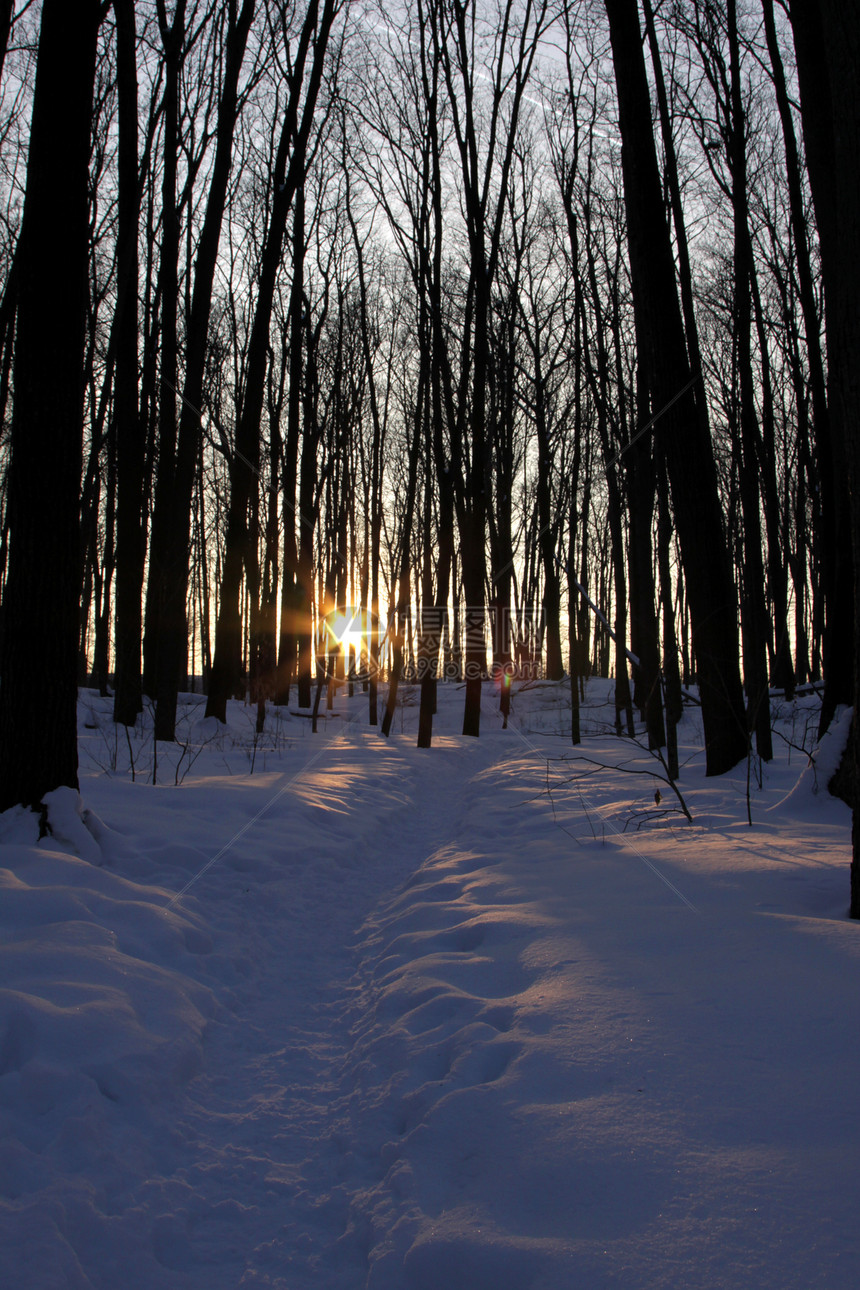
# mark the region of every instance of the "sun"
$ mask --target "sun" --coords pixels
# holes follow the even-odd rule
[[[366,642],[369,634],[368,615],[360,609],[352,610],[334,610],[325,616],[324,621],[327,642],[330,647],[338,647],[346,654],[352,647],[356,654],[360,654],[362,647]]]

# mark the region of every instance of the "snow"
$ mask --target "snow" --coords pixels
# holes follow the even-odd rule
[[[280,710],[255,739],[251,709],[231,705],[227,729],[201,719],[200,698],[185,696],[179,746],[158,745],[156,769],[148,720],[128,739],[110,723],[110,702],[86,692],[81,703],[81,795],[59,789],[48,804],[53,835],[39,841],[36,817],[18,808],[0,819],[0,1284],[37,1290],[263,1290],[571,1290],[575,1287],[795,1290],[860,1284],[858,1058],[860,1054],[860,929],[846,918],[851,813],[824,791],[847,735],[847,713],[815,750],[816,697],[779,704],[775,762],[748,768],[707,780],[695,707],[682,723],[682,790],[694,819],[688,824],[648,751],[611,734],[610,683],[591,680],[582,713],[585,743],[570,747],[567,685],[515,685],[511,726],[503,731],[487,684],[480,740],[461,738],[462,688],[442,686],[432,750],[416,749],[417,692],[406,686],[390,741],[366,726],[366,698],[341,696],[316,737],[306,719]]]

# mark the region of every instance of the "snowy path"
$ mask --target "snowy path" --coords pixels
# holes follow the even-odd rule
[[[556,766],[552,805],[544,792],[547,768],[532,736],[495,730],[489,717],[479,741],[439,734],[430,753],[417,751],[409,728],[386,742],[356,721],[338,737],[298,735],[262,774],[229,774],[228,749],[179,791],[93,777],[85,800],[124,837],[106,836],[112,867],[99,869],[68,855],[9,845],[3,911],[17,937],[21,975],[0,1040],[0,1118],[10,1140],[0,1159],[0,1281],[32,1290],[580,1290],[852,1290],[860,1281],[860,1247],[852,1203],[860,1185],[860,1115],[854,1094],[860,1066],[860,939],[843,914],[849,817],[841,806],[790,791],[798,770],[778,767],[755,801],[756,828],[746,828],[742,780],[686,777],[697,824],[618,838],[612,830],[654,792],[605,775],[582,797]],[[26,940],[32,926],[77,950],[91,1040],[70,1058],[64,1054],[67,986],[33,985],[38,945]],[[61,980],[73,964],[65,949],[44,960]],[[198,876],[184,899],[166,914],[164,896]],[[175,1038],[150,1052],[140,1027]]]
[[[339,1250],[330,1274],[339,1280],[321,1279],[320,1265],[331,1261],[333,1239],[347,1227],[347,1201],[338,1128],[348,1117],[349,1089],[342,1076],[350,1045],[349,1022],[355,989],[356,943],[363,920],[412,869],[412,851],[403,847],[410,823],[420,841],[426,821],[415,817],[415,792],[400,763],[376,738],[351,729],[325,749],[224,862],[235,878],[227,884],[221,875],[204,876],[194,890],[195,898],[210,910],[232,943],[247,946],[246,978],[234,986],[235,1010],[213,1027],[207,1047],[206,1075],[188,1089],[194,1101],[182,1154],[195,1161],[184,1182],[190,1189],[188,1211],[177,1210],[174,1179],[164,1182],[164,1204],[170,1218],[158,1258],[170,1273],[187,1273],[189,1285],[233,1286],[286,1285],[292,1288],[362,1284],[363,1272],[349,1250]],[[296,816],[296,805],[315,827],[305,837]],[[357,746],[376,743],[372,758],[354,756]]]
[[[164,1280],[153,1281],[154,1268],[139,1271],[139,1286],[281,1286],[353,1290],[367,1277],[367,1242],[349,1231],[351,1194],[379,1172],[374,1161],[357,1161],[353,1149],[355,1098],[352,1027],[375,991],[356,980],[363,926],[438,846],[455,834],[462,809],[464,751],[453,740],[447,753],[438,739],[432,763],[405,739],[386,742],[353,726],[312,759],[249,832],[189,893],[208,921],[233,946],[246,946],[232,991],[233,1010],[212,1024],[206,1044],[205,1071],[188,1088],[190,1103],[174,1126],[176,1171],[145,1181],[141,1198],[141,1222],[154,1219],[154,1252]],[[491,758],[483,747],[477,750],[479,766]]]

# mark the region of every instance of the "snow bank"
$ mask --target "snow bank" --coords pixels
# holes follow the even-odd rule
[[[201,1067],[204,1030],[215,1009],[215,996],[197,979],[196,958],[209,942],[200,922],[186,912],[165,909],[170,892],[133,883],[94,863],[104,858],[69,789],[53,795],[49,813],[57,835],[40,843],[10,842],[0,846],[0,932],[2,968],[0,995],[0,1195],[3,1201],[2,1266],[4,1284],[39,1287],[94,1285],[74,1250],[100,1248],[99,1263],[110,1248],[108,1216],[141,1184],[181,1089]],[[35,834],[35,818],[16,810],[1,817],[5,835]],[[63,841],[83,854],[59,849]]]

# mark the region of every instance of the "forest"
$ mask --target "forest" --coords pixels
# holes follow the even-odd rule
[[[2,0],[0,8],[0,417],[3,438],[0,653],[0,809],[39,805],[58,786],[78,787],[75,699],[82,683],[112,697],[114,722],[129,728],[150,712],[157,740],[175,740],[178,695],[203,686],[207,715],[224,723],[230,698],[251,703],[261,730],[274,706],[309,711],[340,684],[367,691],[369,722],[389,732],[402,679],[420,684],[419,747],[431,747],[438,679],[463,683],[463,735],[480,735],[482,684],[494,676],[503,713],[512,678],[570,679],[572,743],[580,742],[578,698],[585,677],[612,678],[618,734],[641,722],[677,778],[676,729],[685,697],[700,703],[708,776],[773,756],[771,698],[812,687],[822,695],[821,734],[858,687],[855,616],[860,558],[859,67],[860,23],[856,6],[824,0],[412,0],[393,10],[373,0]],[[851,914],[860,917],[860,823],[855,823]]]

